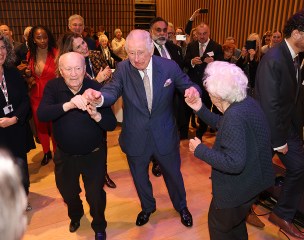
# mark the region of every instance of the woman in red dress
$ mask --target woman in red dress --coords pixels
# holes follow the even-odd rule
[[[37,117],[37,109],[40,103],[46,83],[50,80],[56,77],[56,68],[55,59],[58,52],[56,48],[56,43],[53,35],[47,27],[41,25],[37,25],[32,28],[29,35],[28,41],[29,51],[27,57],[29,64],[29,68],[34,79],[35,83],[30,90],[30,95],[31,105],[33,113],[33,117],[35,125],[37,130],[38,136],[43,148],[44,156],[41,162],[42,166],[46,165],[52,157],[52,154],[50,150],[50,136],[52,136],[51,122],[40,122]],[[53,150],[54,152],[56,147],[54,141],[52,137]]]

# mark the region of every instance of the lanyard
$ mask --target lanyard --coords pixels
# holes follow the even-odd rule
[[[0,84],[1,89],[4,95],[7,105],[7,106],[9,105],[8,94],[6,83],[5,78],[3,73],[2,78],[2,82]]]
[[[89,65],[91,70],[92,76],[87,72],[85,73],[92,79],[96,78],[95,77],[92,65],[90,58],[88,58]]]

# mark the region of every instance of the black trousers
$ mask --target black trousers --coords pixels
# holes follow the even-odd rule
[[[183,180],[182,175],[180,170],[181,164],[179,149],[179,144],[169,155],[161,155],[157,150],[157,148],[152,137],[150,135],[145,148],[144,154],[140,156],[127,156],[128,161],[131,172],[133,179],[141,204],[142,210],[148,212],[150,212],[156,208],[156,203],[155,199],[153,195],[152,185],[149,179],[148,169],[150,161],[151,155],[155,158],[159,164],[162,172],[169,195],[174,207],[178,212],[187,206],[186,199],[186,194]]]
[[[298,135],[294,130],[290,129],[289,134],[287,141],[288,147],[288,151],[286,155],[278,153],[280,159],[286,168],[286,174],[281,192],[277,203],[273,211],[276,214],[280,217],[290,222],[292,222],[293,219],[297,210],[304,191],[303,184],[304,186],[304,152],[302,139]]]
[[[106,194],[103,188],[105,175],[105,156],[104,145],[100,149],[87,155],[79,156],[71,155],[65,153],[58,147],[54,156],[56,184],[68,208],[68,215],[72,221],[79,221],[84,213],[82,202],[79,195],[81,191],[79,180],[81,174],[82,177],[86,194],[86,199],[90,207],[90,213],[93,219],[91,226],[95,232],[100,232],[104,231],[107,225],[105,218]]]
[[[208,224],[209,230],[210,240],[248,240],[248,235],[246,225],[246,217],[253,203],[255,202],[256,198],[254,198],[243,204],[235,208],[217,209],[214,203],[214,200],[212,199],[209,210],[208,217]]]

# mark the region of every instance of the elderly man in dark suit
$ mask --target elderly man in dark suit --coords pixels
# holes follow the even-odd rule
[[[262,59],[257,70],[256,81],[256,95],[267,117],[271,130],[271,138],[272,148],[286,167],[286,176],[284,182],[283,188],[280,194],[277,204],[269,217],[270,221],[278,226],[292,236],[304,239],[304,235],[292,224],[292,222],[304,191],[303,187],[304,181],[304,160],[303,137],[303,97],[300,64],[297,56],[299,52],[304,52],[304,11],[302,10],[290,18],[285,25],[284,32],[285,39],[277,46],[269,50]]]
[[[171,41],[168,40],[168,22],[161,17],[157,17],[152,19],[150,23],[150,32],[154,45],[154,55],[163,57],[164,58],[170,59],[176,62],[183,71],[184,66],[184,62],[182,54],[182,49]],[[191,113],[191,109],[185,103],[183,94],[177,91],[176,92],[174,98],[174,109],[181,140],[188,139],[189,122]],[[156,159],[152,158],[153,165],[152,168],[152,173],[157,177],[161,176],[161,170],[158,163],[157,163]]]
[[[221,45],[209,38],[210,36],[210,29],[208,25],[204,23],[202,23],[196,27],[196,31],[198,40],[190,43],[187,48],[185,59],[185,65],[188,69],[188,74],[191,80],[196,83],[201,87],[202,91],[202,99],[207,108],[211,110],[212,104],[210,98],[203,86],[202,78],[204,74],[205,69],[209,63],[218,60],[223,60],[223,53]],[[199,127],[196,132],[196,136],[201,139],[203,135],[207,129],[207,125],[203,121],[199,120]],[[216,107],[213,108],[216,109]]]
[[[187,207],[186,196],[182,175],[180,170],[181,162],[179,150],[179,139],[173,111],[173,97],[176,89],[184,93],[185,98],[190,102],[199,97],[199,87],[192,83],[186,74],[184,74],[177,64],[173,61],[153,55],[154,45],[149,33],[143,30],[132,30],[127,38],[125,47],[128,54],[128,59],[119,63],[111,81],[102,88],[101,92],[92,90],[87,90],[83,95],[93,104],[103,105],[108,106],[112,104],[122,95],[124,103],[124,112],[122,130],[119,139],[120,145],[124,153],[126,153],[131,172],[140,201],[142,210],[138,215],[136,225],[140,226],[146,224],[149,220],[150,214],[156,211],[156,202],[153,196],[152,187],[148,173],[148,168],[151,156],[154,156],[159,162],[170,197],[174,207],[180,214],[182,223],[188,227],[192,226],[192,217]]]

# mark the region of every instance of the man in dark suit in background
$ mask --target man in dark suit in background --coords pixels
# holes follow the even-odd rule
[[[168,22],[160,17],[155,17],[150,23],[150,32],[154,45],[154,55],[163,57],[164,58],[170,59],[176,62],[183,71],[184,66],[184,62],[182,54],[182,49],[171,41],[168,41]],[[174,109],[181,140],[188,139],[189,121],[192,110],[188,106],[185,102],[183,94],[177,91],[176,92],[174,98]],[[152,159],[153,164],[152,168],[152,172],[156,177],[161,176],[161,170],[156,160],[157,159]]]
[[[75,15],[70,16],[68,20],[68,27],[71,32],[77,33],[83,36],[83,37],[83,38],[87,44],[89,49],[90,50],[94,50],[96,49],[96,45],[94,40],[91,38],[87,36],[84,36],[83,35],[84,29],[85,28],[84,21],[83,17],[77,14],[73,14]]]
[[[278,226],[293,237],[304,239],[304,235],[292,224],[293,220],[304,191],[303,187],[304,183],[304,160],[303,137],[303,96],[300,66],[298,58],[298,53],[304,51],[304,11],[302,10],[290,18],[285,25],[284,32],[285,39],[276,47],[270,49],[263,57],[258,67],[256,78],[256,95],[267,117],[271,130],[271,135],[272,147],[286,167],[286,175],[283,187],[276,205],[268,220]]]
[[[182,223],[188,227],[192,226],[192,217],[187,207],[186,196],[182,175],[180,170],[181,162],[179,148],[179,139],[173,111],[173,98],[176,89],[184,93],[185,98],[192,102],[196,100],[199,96],[199,87],[192,83],[189,78],[179,67],[175,62],[170,60],[153,55],[154,45],[149,33],[143,30],[132,30],[126,39],[125,47],[128,54],[128,59],[119,63],[111,81],[102,88],[101,92],[92,90],[87,90],[83,95],[93,104],[111,106],[121,95],[124,103],[124,113],[121,133],[119,139],[120,145],[127,158],[135,185],[141,204],[142,211],[138,215],[136,222],[136,226],[141,226],[147,223],[151,214],[156,211],[156,202],[153,196],[152,186],[148,174],[148,167],[152,156],[156,158],[159,162],[170,197],[174,207],[180,214]]]
[[[210,98],[208,94],[203,85],[202,77],[203,77],[205,69],[208,63],[212,62],[216,60],[223,60],[223,53],[221,45],[209,38],[210,36],[210,29],[208,25],[204,23],[202,23],[196,27],[196,31],[198,40],[190,43],[188,45],[185,58],[185,65],[188,69],[188,74],[192,81],[200,86],[202,90],[202,99],[207,108],[211,110],[212,104]],[[199,126],[196,132],[196,136],[201,139],[203,135],[207,129],[207,125],[203,121],[199,120]],[[214,105],[213,111],[215,109],[217,110]]]

